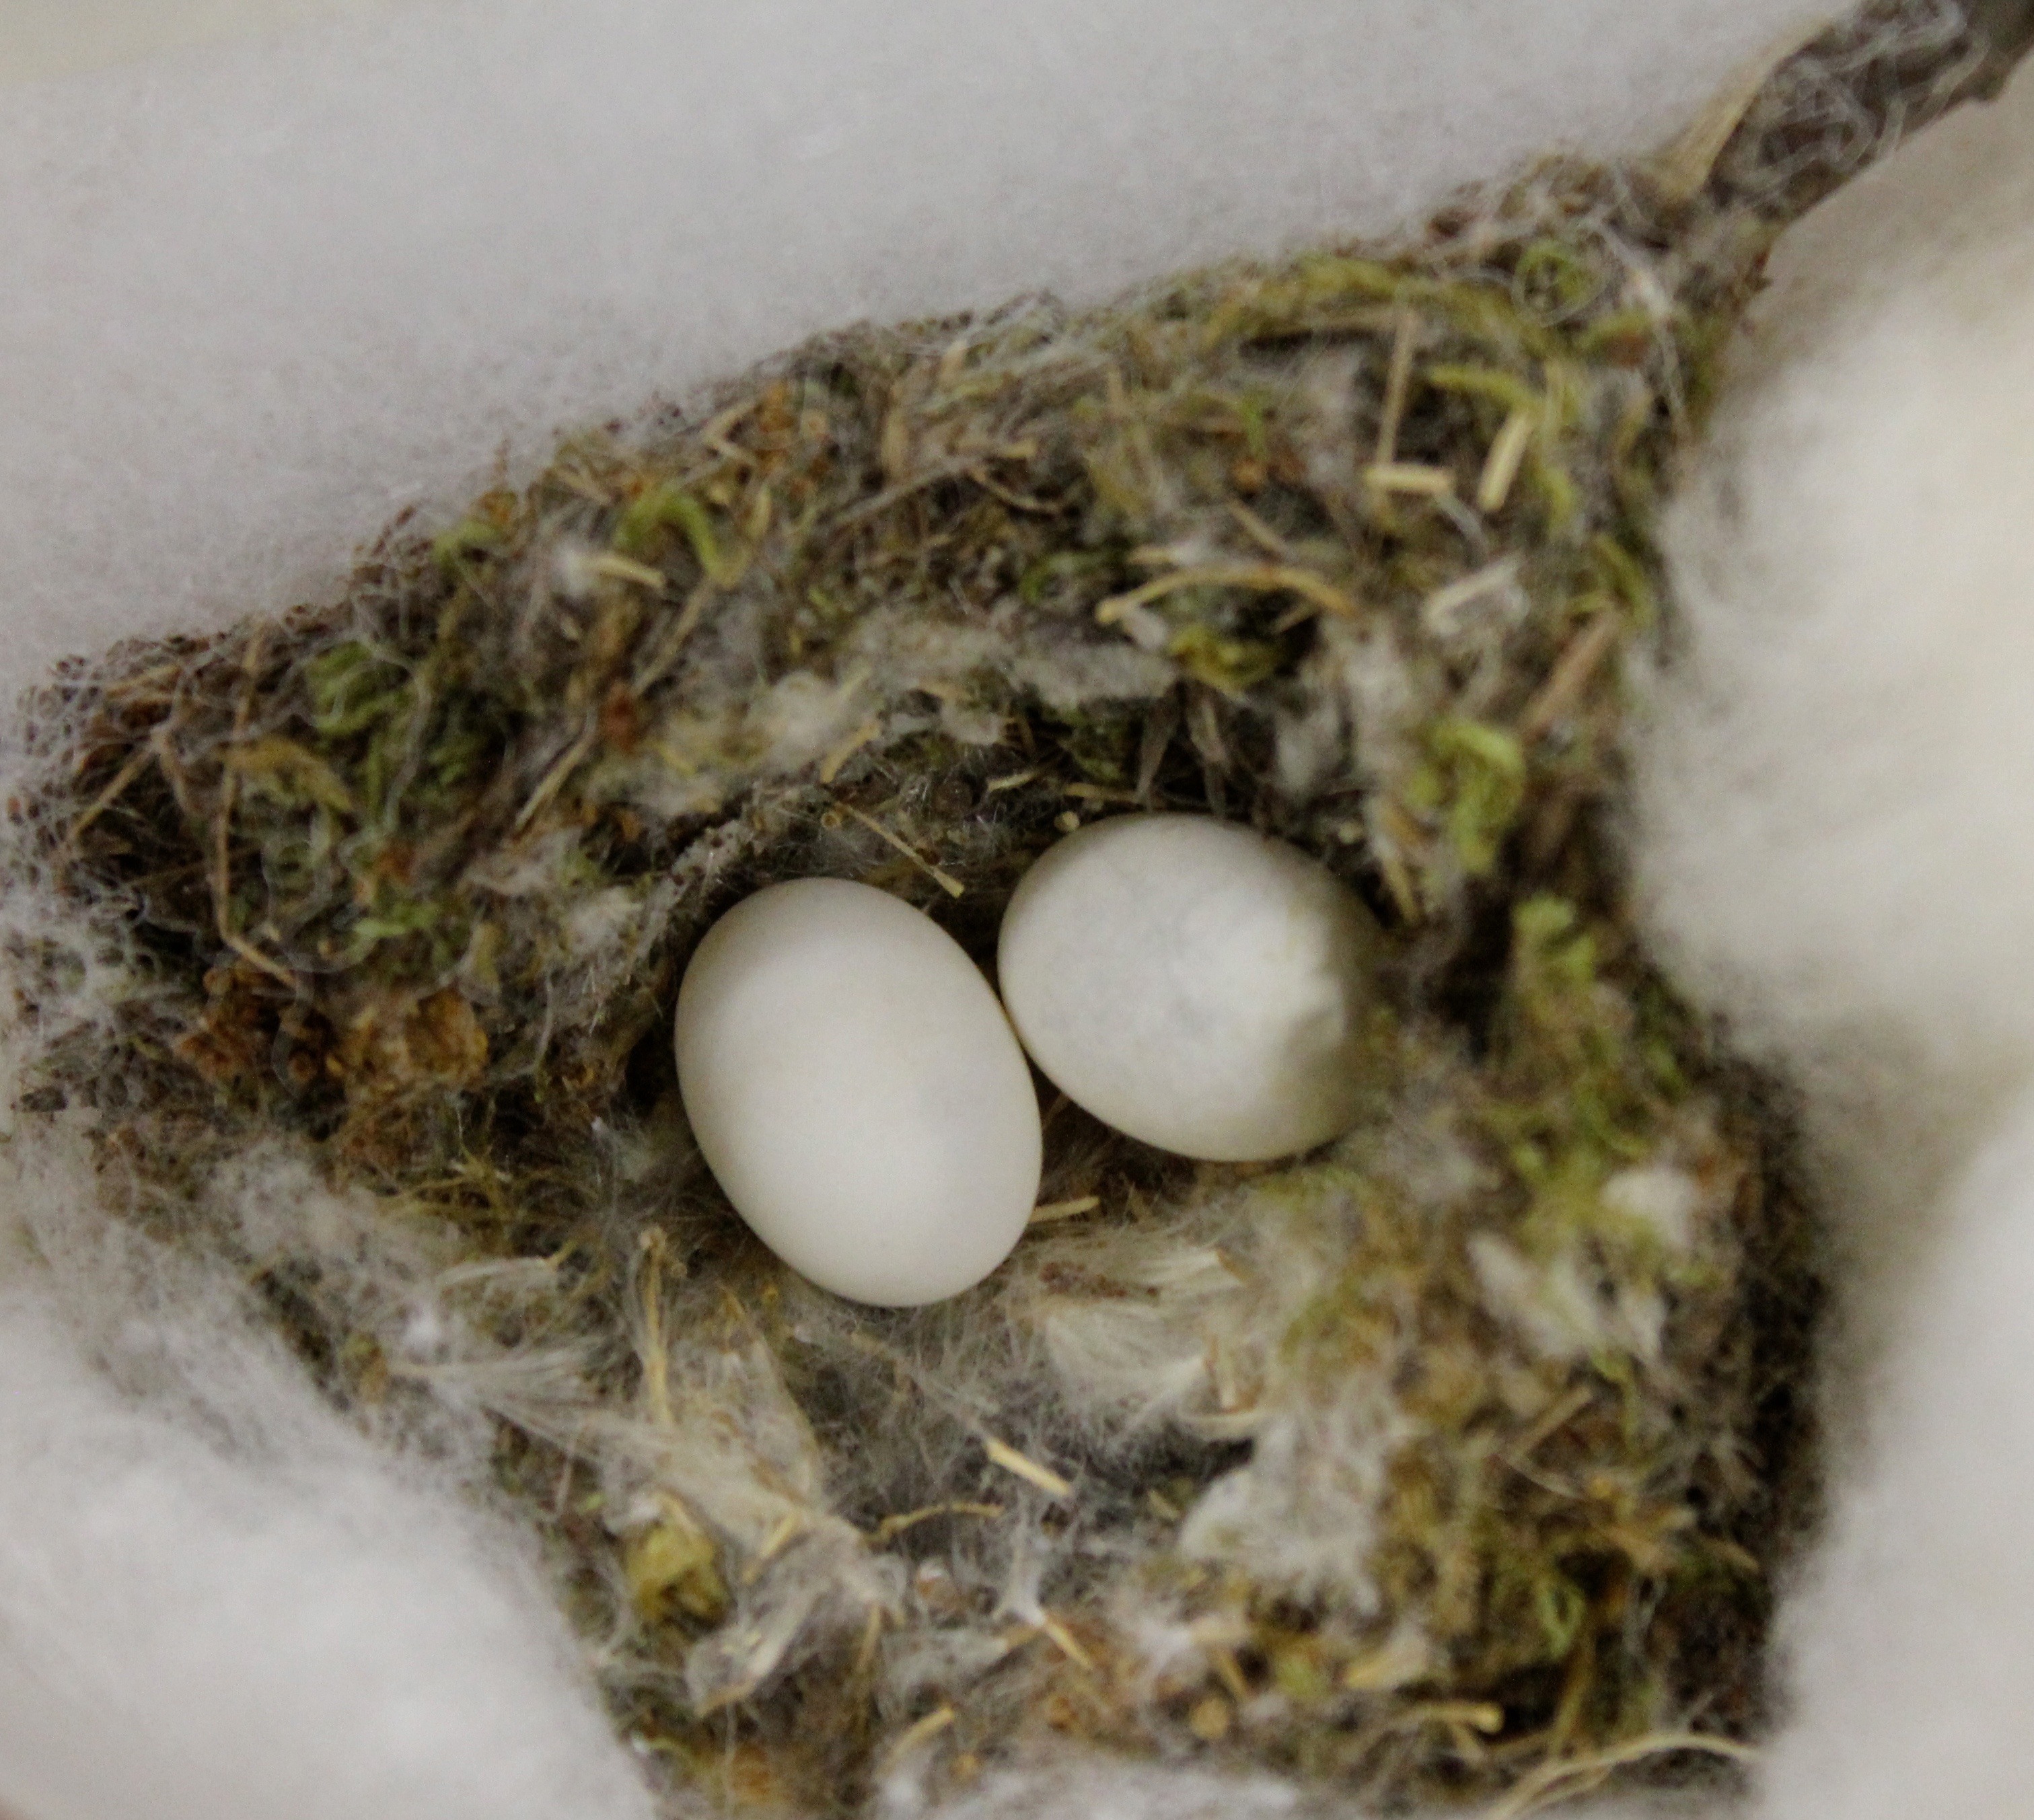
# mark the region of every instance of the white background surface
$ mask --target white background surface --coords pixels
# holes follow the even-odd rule
[[[1815,0],[434,0],[355,21],[12,90],[0,111],[0,579],[14,629],[0,682],[122,624],[215,619],[328,587],[355,546],[406,504],[444,507],[484,478],[498,452],[527,463],[559,429],[637,410],[839,321],[940,312],[1045,287],[1082,301],[1190,262],[1391,224],[1551,141],[1621,151],[1649,144]]]
[[[400,0],[7,0],[0,9],[0,81],[37,80],[236,36],[258,35],[312,21],[347,14],[365,15]]]
[[[1010,0],[436,1],[270,39],[238,36],[92,75],[10,89],[0,103],[0,685],[10,693],[57,652],[322,590],[395,506],[450,502],[495,460],[531,460],[556,430],[687,388],[831,321],[945,309],[1045,284],[1084,299],[1176,264],[1391,223],[1552,140],[1631,150],[1663,133],[1739,62],[1820,6],[1764,0]],[[1654,822],[1656,877],[1682,879],[1679,940],[1710,989],[1784,1055],[1869,1060],[1871,1083],[1817,1073],[1820,1130],[1856,1172],[1856,1281],[1875,1285],[1838,1523],[1817,1589],[1792,1608],[1802,1705],[1777,1753],[1772,1820],[2005,1820],[2020,1815],[2034,1595],[2013,1547],[2034,1443],[2024,1329],[2034,1138],[1990,1135],[2034,1060],[2034,886],[2021,876],[2034,745],[2030,548],[2034,141],[2024,84],[2017,111],[1972,118],[1808,235],[1676,546],[1683,577],[1702,577],[1706,645],[1687,686],[1743,707],[1664,747],[1679,811]],[[34,1820],[358,1820],[522,1814],[534,1788],[596,1788],[575,1814],[629,1815],[625,1762],[581,1720],[569,1668],[508,1565],[323,1425],[317,1409],[217,1331],[190,1340],[189,1367],[262,1448],[227,1459],[171,1404],[117,1397],[86,1357],[78,1323],[26,1281],[0,1297],[0,1793]],[[199,16],[100,3],[63,9],[106,52],[190,35]],[[57,0],[36,0],[0,28],[17,70],[84,54],[48,32]],[[83,1269],[73,1285],[102,1335],[132,1315],[130,1279]],[[300,1570],[307,1584],[381,1587],[373,1599],[294,1601],[265,1593]],[[1164,1815],[1169,1798],[1119,1777],[1093,1813]],[[1790,613],[1806,618],[1792,674],[1762,661],[1758,641]],[[59,1216],[77,1191],[60,1171],[0,1196]],[[1988,1171],[1961,1195],[1943,1189],[1968,1151],[1988,1146]],[[1927,1165],[1890,1173],[1886,1131]]]

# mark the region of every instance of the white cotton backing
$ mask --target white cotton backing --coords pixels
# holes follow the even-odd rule
[[[2034,84],[2023,77],[1996,107],[1968,110],[1842,194],[1789,236],[1709,448],[1669,523],[1681,644],[1662,678],[1641,767],[1641,880],[1653,921],[1687,984],[1730,1015],[1739,1038],[1807,1073],[1833,1164],[1843,1172],[1861,1334],[1882,1323],[1873,1307],[1924,1249],[1935,1187],[2034,1063],[2034,844],[2026,836],[2034,778]]]
[[[0,681],[11,693],[58,654],[323,592],[392,512],[444,509],[505,459],[526,466],[557,431],[676,396],[829,324],[955,309],[1043,287],[1084,301],[1180,265],[1390,226],[1550,144],[1621,153],[1661,137],[1736,66],[1830,10],[1827,0],[423,0],[382,18],[210,48],[0,95]],[[632,1769],[607,1734],[533,1568],[449,1492],[352,1436],[203,1284],[142,1297],[128,1259],[61,1276],[24,1255],[0,1272],[0,1804],[25,1820],[390,1820],[646,1814]],[[1083,1811],[1109,1818],[1304,1811],[1261,1782],[1238,1799],[1165,1774],[1075,1768],[1054,1790],[985,1789],[973,1814]],[[35,1188],[39,1225],[79,1195],[60,1172]]]
[[[406,0],[11,0],[0,15],[0,81],[31,80],[133,60],[170,49],[243,35],[270,33],[332,15],[368,13]]]
[[[10,1209],[32,1223],[33,1244],[8,1219],[0,1260],[0,1811],[27,1820],[647,1820],[651,1807],[633,1766],[614,1742],[542,1576],[517,1540],[458,1505],[422,1468],[384,1458],[327,1406],[277,1344],[246,1326],[235,1300],[182,1262],[103,1225],[81,1157],[22,1157],[17,1137],[4,1177]]]
[[[1784,1623],[1793,1715],[1767,1770],[1765,1820],[2004,1820],[2026,1811],[2022,1720],[2034,1691],[2034,1593],[2024,1533],[2034,1481],[2034,1107],[2025,1097],[2034,1070],[2034,84],[2023,76],[1998,107],[1956,117],[1811,216],[1785,242],[1712,440],[1671,522],[1679,646],[1653,685],[1653,727],[1640,754],[1639,872],[1653,923],[1686,985],[1803,1088],[1834,1224],[1840,1330],[1826,1386],[1834,1447],[1829,1529]]]
[[[1627,152],[1664,137],[1738,66],[1832,7],[1829,0],[415,0],[388,14],[7,92],[0,114],[0,586],[10,633],[4,675],[130,629],[226,617],[327,586],[358,542],[405,505],[444,505],[468,492],[501,451],[527,464],[553,436],[724,376],[797,339],[850,320],[943,312],[1046,288],[1086,301],[1180,265],[1391,225],[1551,144]]]
[[[2027,1773],[2021,1726],[2034,1696],[2034,1553],[2027,1548],[2027,1514],[2034,1505],[2034,1099],[2022,1101],[1942,1208],[1944,1250],[1920,1279],[1873,1413],[1874,1467],[1844,1498],[1808,1586],[1786,1627],[1798,1721],[1774,1748],[1767,1777],[1770,1820],[2015,1820],[2027,1811]]]

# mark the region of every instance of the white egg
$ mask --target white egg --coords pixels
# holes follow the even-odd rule
[[[681,1093],[698,1146],[730,1201],[762,1241],[811,1282],[858,1301],[883,1306],[917,1306],[957,1295],[990,1274],[1017,1244],[1035,1203],[1041,1172],[1041,1128],[1036,1092],[1020,1047],[989,983],[961,948],[921,912],[879,890],[842,880],[814,878],[769,887],[736,906],[700,942],[681,987],[674,1026]]]
[[[1364,1029],[1376,936],[1373,919],[1351,890],[1297,849],[1241,827],[1186,814],[1118,816],[1086,827],[1050,849],[1019,884],[1002,923],[998,962],[1003,996],[1023,1043],[1038,1067],[1069,1098],[1112,1127],[1164,1150],[1208,1161],[1255,1161],[1293,1154],[1338,1135],[1354,1120],[1362,1088]]]

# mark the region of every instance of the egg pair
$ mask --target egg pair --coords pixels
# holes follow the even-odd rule
[[[1299,851],[1247,829],[1188,814],[1131,815],[1090,825],[1049,850],[1018,886],[998,940],[1002,1001],[960,946],[919,910],[873,887],[821,877],[767,887],[723,916],[699,944],[681,987],[675,1025],[681,1094],[700,1150],[736,1210],[775,1253],[814,1283],[859,1302],[915,1306],[958,1295],[993,1272],[1018,1242],[1035,1204],[1042,1168],[1042,1122],[1025,1053],[1068,1098],[1111,1126],[1157,1147],[1207,1161],[1259,1161],[1297,1153],[1338,1135],[1354,1117],[1374,925],[1355,894]]]

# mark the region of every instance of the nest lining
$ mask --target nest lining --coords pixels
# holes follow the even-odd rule
[[[1694,175],[1548,164],[1452,211],[1415,243],[1218,268],[1084,316],[1030,299],[989,316],[825,337],[688,410],[575,440],[529,487],[494,490],[438,535],[394,527],[334,602],[69,664],[35,700],[9,826],[16,990],[37,1046],[24,1111],[88,1127],[108,1201],[170,1240],[235,1262],[338,1402],[399,1447],[486,1424],[494,1495],[539,1533],[622,1732],[663,1768],[669,1801],[850,1812],[899,1787],[945,1788],[1070,1739],[1160,1756],[1270,1762],[1389,1801],[1509,1792],[1522,1805],[1630,1764],[1730,1755],[1759,1725],[1772,1583],[1813,1483],[1803,1378],[1818,1289],[1784,1101],[1679,1005],[1632,929],[1618,861],[1623,652],[1660,631],[1652,520],[1672,456],[1698,422],[1715,357],[1779,226],[1882,142],[1856,126],[1947,107],[1997,62],[1954,7],[1876,8],[1776,71]],[[685,1134],[669,1041],[677,976],[712,918],[764,882],[819,873],[861,879],[919,903],[986,962],[1001,906],[1030,861],[1081,820],[1145,807],[1244,820],[1315,852],[1364,895],[1386,929],[1368,1113],[1345,1141],[1282,1169],[1184,1165],[1052,1105],[1045,1207],[1010,1265],[951,1304],[887,1315],[837,1303],[782,1270],[726,1211]]]

